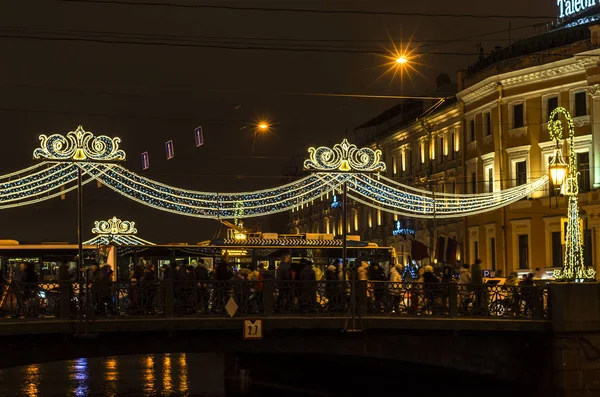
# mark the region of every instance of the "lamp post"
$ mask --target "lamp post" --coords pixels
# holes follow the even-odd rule
[[[268,122],[264,121],[261,121],[255,125],[255,127],[253,137],[252,152],[252,156],[254,156],[254,151],[257,133],[260,131],[261,132],[267,132],[270,130],[270,126]]]
[[[580,221],[578,203],[578,178],[579,172],[577,171],[574,142],[575,133],[573,121],[568,111],[562,107],[558,107],[550,114],[548,125],[551,138],[556,142],[555,152],[549,164],[550,177],[555,187],[559,189],[565,183],[565,193],[568,198],[567,221],[565,240],[565,255],[563,268],[554,271],[554,277],[557,281],[572,282],[578,282],[591,281],[595,279],[596,271],[585,266],[583,255],[583,235]],[[568,163],[564,162],[560,141],[563,137],[563,123],[559,118],[560,114],[565,118],[569,134],[568,138],[569,152]]]

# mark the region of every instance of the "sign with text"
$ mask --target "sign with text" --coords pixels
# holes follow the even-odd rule
[[[263,339],[262,326],[262,320],[258,319],[256,320],[244,320],[244,334],[243,338],[246,340],[257,339]]]
[[[174,156],[174,145],[172,140],[170,140],[166,142],[166,156],[168,160],[172,159]]]
[[[195,135],[195,139],[196,147],[199,147],[203,145],[204,143],[203,135],[203,131],[201,125],[194,130]]]
[[[559,18],[569,17],[570,16],[584,11],[590,8],[600,4],[600,1],[596,0],[557,0],[557,5],[559,8]]]
[[[147,170],[149,167],[149,153],[147,152],[143,152],[142,155],[142,168],[143,170]]]

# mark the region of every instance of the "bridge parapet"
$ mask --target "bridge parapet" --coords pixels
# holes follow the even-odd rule
[[[72,319],[82,317],[170,317],[179,316],[204,317],[234,317],[255,316],[268,317],[286,315],[320,317],[345,316],[362,317],[367,316],[437,318],[486,318],[491,319],[550,320],[548,285],[525,286],[468,285],[452,283],[430,283],[362,281],[280,281],[272,280],[250,281],[167,281],[153,281],[79,284],[75,283],[11,283],[5,287],[0,310],[6,321],[17,321],[28,318],[57,319]]]

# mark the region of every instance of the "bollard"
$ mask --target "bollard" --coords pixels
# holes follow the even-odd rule
[[[164,313],[165,317],[174,317],[174,291],[173,280],[169,279],[164,281],[165,294],[164,299],[165,299],[164,304]]]
[[[274,284],[273,280],[269,279],[263,281],[263,304],[264,316],[268,316],[273,313],[274,303]]]

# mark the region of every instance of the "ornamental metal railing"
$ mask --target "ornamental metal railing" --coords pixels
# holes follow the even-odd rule
[[[551,317],[549,289],[547,285],[522,286],[470,285],[451,283],[431,283],[368,281],[290,281],[271,280],[253,281],[236,280],[228,281],[162,281],[153,281],[79,284],[70,282],[10,283],[0,286],[0,317],[4,319],[55,318],[67,319],[113,317],[160,317],[259,316],[263,317],[289,315],[331,317],[337,316],[463,318],[523,319],[547,320]]]

